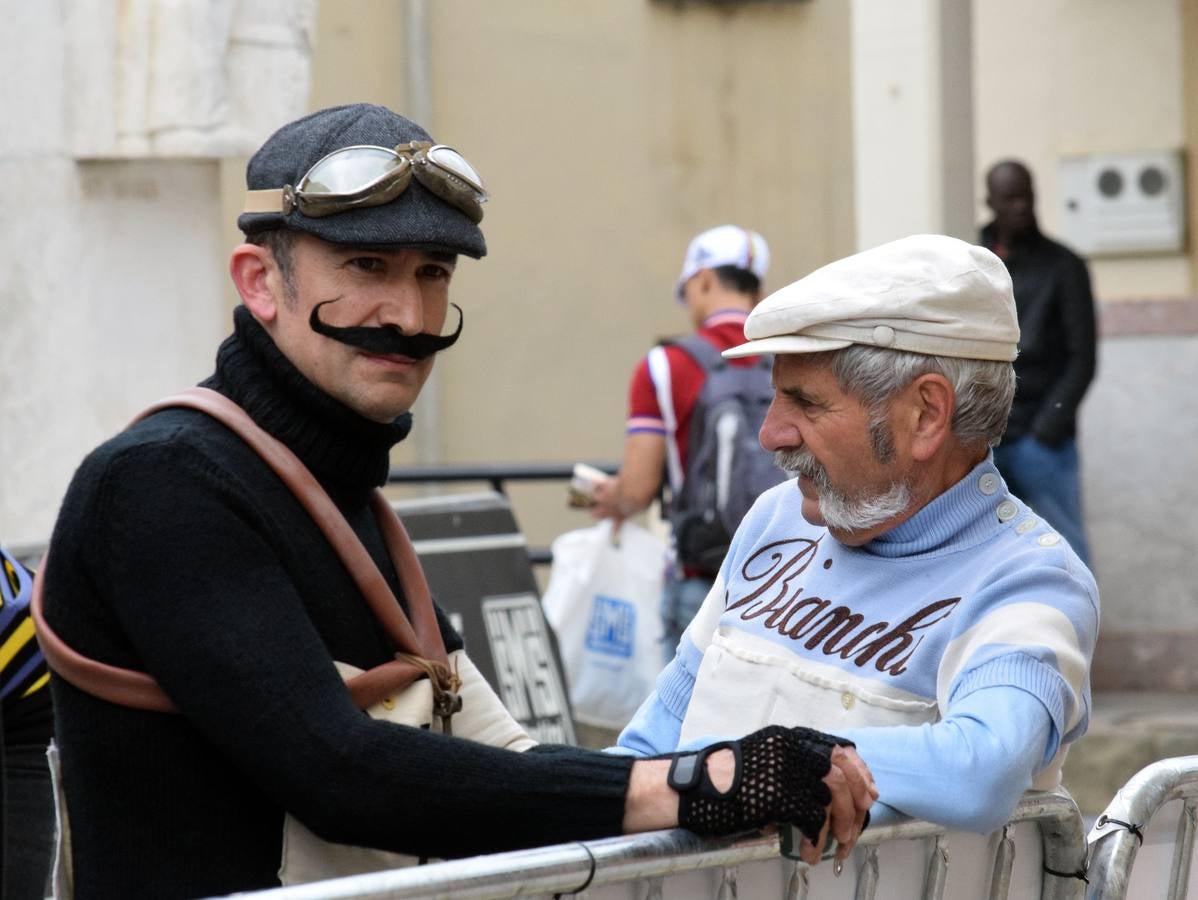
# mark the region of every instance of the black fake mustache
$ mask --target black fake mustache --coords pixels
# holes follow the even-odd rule
[[[406,335],[396,326],[369,327],[365,326],[339,327],[326,324],[320,319],[319,310],[324,305],[338,301],[339,297],[318,303],[312,309],[309,320],[310,327],[314,332],[346,344],[372,353],[404,356],[417,360],[422,360],[453,345],[461,334],[464,322],[464,315],[458,304],[450,303],[459,315],[459,322],[454,333],[445,336],[426,333]]]

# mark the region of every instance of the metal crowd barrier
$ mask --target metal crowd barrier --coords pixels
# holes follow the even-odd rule
[[[393,467],[389,472],[388,483],[396,485],[425,485],[449,483],[486,482],[495,492],[506,495],[507,482],[556,481],[569,481],[573,474],[573,463],[529,463],[525,464],[482,464],[405,467]],[[546,547],[527,547],[530,565],[549,565],[552,561],[551,550]],[[619,468],[618,463],[592,461],[587,464],[608,474],[615,474]]]
[[[530,463],[526,464],[485,464],[395,467],[390,470],[388,482],[395,484],[418,484],[483,481],[491,485],[496,492],[505,493],[505,484],[510,481],[528,481],[569,480],[573,474],[573,463]],[[587,464],[609,474],[615,474],[618,470],[618,463],[592,461]]]
[[[582,896],[590,900],[669,900],[673,898],[803,898],[871,900],[876,897],[977,898],[996,900],[1034,896],[1056,900],[1082,897],[1083,883],[1079,877],[1085,857],[1084,828],[1079,810],[1065,791],[1026,794],[1006,827],[989,837],[952,832],[919,820],[868,828],[838,879],[830,861],[813,868],[781,857],[779,836],[758,836],[736,840],[703,840],[681,829],[539,848],[349,877],[241,895],[264,900],[390,900],[433,897],[484,898]],[[957,847],[971,844],[975,852],[957,855]],[[911,890],[898,889],[904,879]]]
[[[506,496],[508,482],[569,481],[573,474],[573,463],[531,463],[527,464],[487,464],[392,467],[388,475],[388,485],[423,485],[482,482],[487,484],[495,491]],[[36,565],[45,551],[45,541],[18,544],[5,544],[6,548],[25,564]],[[548,547],[528,547],[529,563],[543,565],[552,562]],[[618,472],[619,463],[591,461],[587,464],[610,475]]]
[[[1122,900],[1126,897],[1165,897],[1169,900],[1198,899],[1198,877],[1192,872],[1196,816],[1198,812],[1198,755],[1160,760],[1142,769],[1122,787],[1096,822],[1087,839],[1090,851],[1088,900]],[[1175,826],[1171,817],[1157,814],[1171,805],[1179,807]]]

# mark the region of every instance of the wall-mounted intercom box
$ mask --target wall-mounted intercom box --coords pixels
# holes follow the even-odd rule
[[[1060,160],[1058,172],[1060,234],[1063,240],[1079,252],[1091,255],[1182,252],[1186,240],[1184,170],[1182,154],[1177,150],[1066,156]]]

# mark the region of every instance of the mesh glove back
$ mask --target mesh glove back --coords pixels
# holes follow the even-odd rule
[[[850,744],[820,732],[774,725],[761,729],[738,741],[716,743],[694,754],[685,754],[673,759],[668,780],[671,787],[680,793],[679,825],[702,836],[735,834],[779,823],[793,824],[813,843],[817,842],[832,795],[822,779],[829,773],[834,746]],[[736,758],[735,773],[731,787],[722,794],[712,783],[706,769],[707,756],[722,749],[730,749]]]

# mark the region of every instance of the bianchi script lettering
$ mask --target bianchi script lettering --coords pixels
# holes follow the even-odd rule
[[[835,601],[804,593],[804,586],[792,587],[792,583],[802,575],[816,558],[820,540],[788,539],[769,543],[756,551],[744,562],[740,573],[751,592],[730,602],[725,611],[739,611],[740,619],[747,622],[762,619],[760,626],[801,643],[806,649],[852,661],[859,668],[872,663],[876,670],[894,676],[900,675],[925,637],[920,633],[948,618],[960,602],[960,597],[945,598],[928,604],[897,624],[886,621],[867,623],[863,615],[844,605],[834,605]],[[825,569],[831,565],[831,559],[824,561]]]

